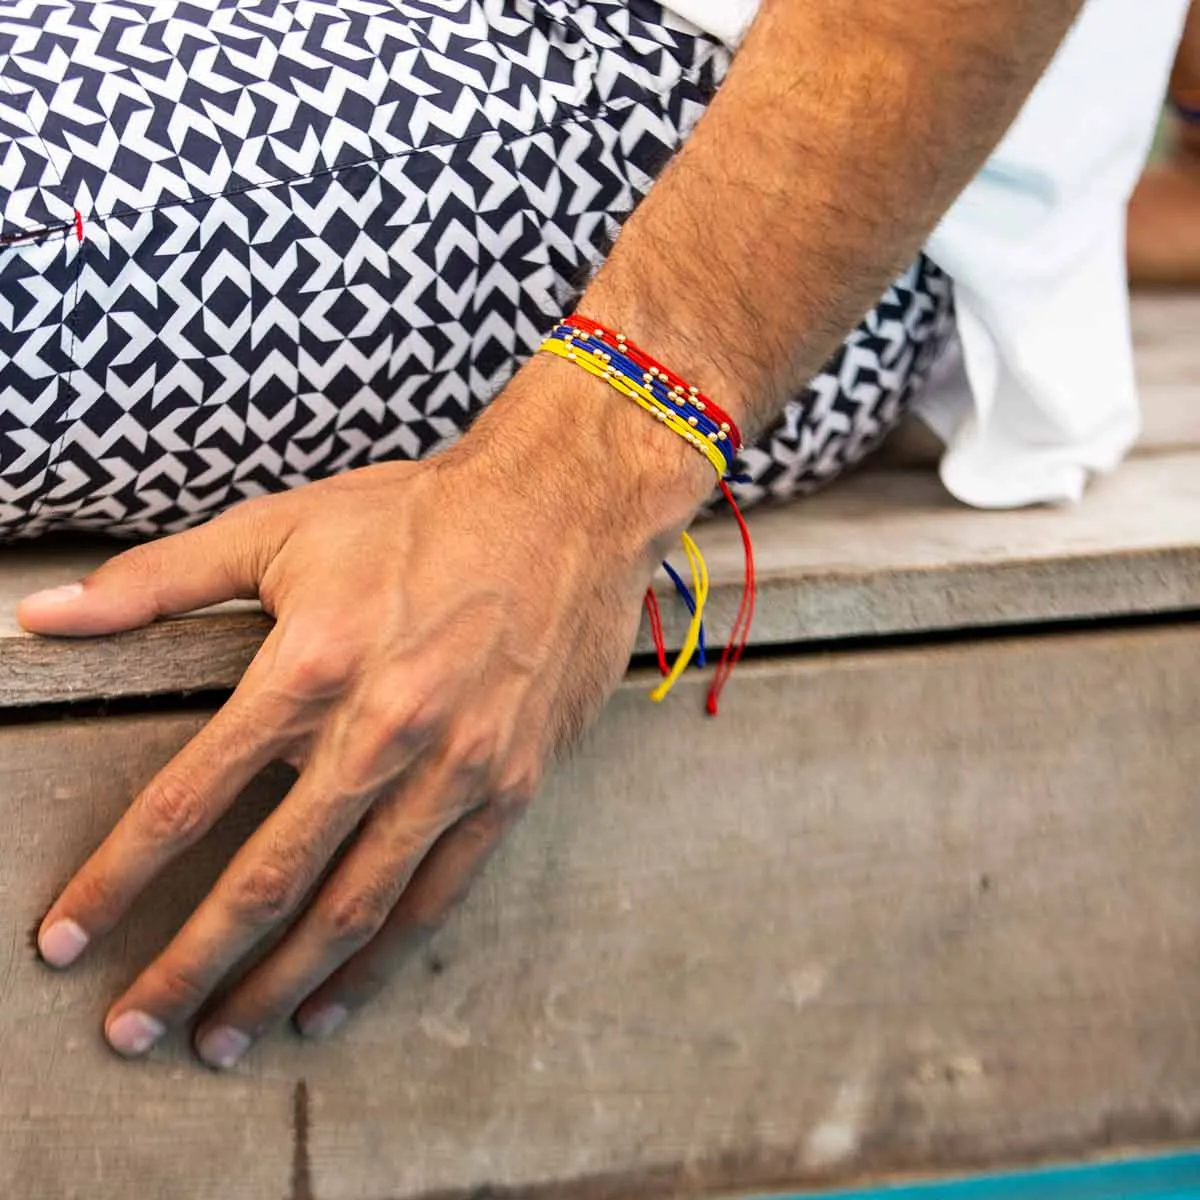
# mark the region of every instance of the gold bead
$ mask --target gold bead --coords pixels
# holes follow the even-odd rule
[[[699,394],[699,389],[695,386],[690,386],[688,390],[689,390],[690,394],[694,396]]]
[[[688,418],[689,425],[696,427],[698,424],[698,419],[694,416]]]
[[[720,426],[722,432],[729,433],[731,428],[729,424],[723,421]]]
[[[706,411],[706,407],[703,402],[696,401],[695,405],[698,411],[702,412]]]

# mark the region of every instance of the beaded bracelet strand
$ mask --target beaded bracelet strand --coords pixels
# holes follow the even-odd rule
[[[578,313],[562,320],[543,343],[540,349],[570,362],[607,383],[694,447],[715,469],[720,490],[737,520],[745,557],[745,584],[730,636],[709,688],[706,707],[710,715],[717,715],[720,693],[747,646],[756,598],[756,575],[749,529],[729,485],[742,442],[741,433],[731,418],[699,389],[668,370],[619,332],[612,331]],[[709,591],[708,569],[694,541],[684,532],[682,541],[692,574],[694,598],[674,569],[663,563],[692,615],[677,661],[668,669],[658,604],[652,589],[647,590],[645,604],[663,681],[650,695],[657,702],[665,698],[699,649],[703,666],[703,614]]]
[[[636,402],[641,407],[701,451],[721,477],[727,471],[727,460],[718,445],[709,439],[709,428],[699,429],[701,417],[695,413],[686,415],[678,411],[641,380],[632,378],[621,371],[621,363],[612,361],[612,356],[583,345],[568,337],[559,338],[552,335],[542,346],[543,350],[572,362],[589,373],[608,382],[614,389]],[[709,426],[711,422],[706,416],[704,425]]]

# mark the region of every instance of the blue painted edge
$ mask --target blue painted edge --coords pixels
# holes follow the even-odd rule
[[[1021,1172],[973,1176],[950,1180],[901,1183],[864,1189],[794,1193],[786,1196],[761,1196],[757,1200],[1200,1200],[1200,1151],[1089,1164],[1045,1167]]]

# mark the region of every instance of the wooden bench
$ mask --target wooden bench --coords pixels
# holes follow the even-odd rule
[[[271,773],[84,966],[60,976],[37,963],[30,934],[52,896],[142,783],[197,729],[252,656],[266,623],[250,606],[235,606],[107,641],[59,643],[21,636],[8,615],[20,594],[75,577],[109,548],[62,544],[0,551],[0,945],[0,1177],[5,1197],[279,1200],[608,1200],[729,1194],[1002,1166],[1200,1142],[1200,842],[1196,818],[1200,733],[1200,300],[1141,300],[1136,320],[1149,419],[1139,453],[1076,508],[975,514],[950,502],[929,470],[892,464],[863,472],[820,496],[755,518],[763,587],[754,658],[735,675],[718,721],[702,716],[703,677],[691,674],[664,707],[648,703],[646,674],[635,670],[572,762],[559,772],[463,909],[370,1011],[330,1045],[307,1045],[281,1030],[228,1077],[204,1072],[177,1039],[139,1065],[109,1055],[98,1031],[107,1002],[174,929],[284,783]],[[716,573],[714,629],[726,626],[737,599],[738,549],[732,529],[713,523],[699,533]],[[699,749],[691,765],[663,752],[681,734]]]

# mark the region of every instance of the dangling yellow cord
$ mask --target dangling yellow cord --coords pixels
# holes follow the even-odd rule
[[[650,694],[650,698],[657,703],[664,700],[688,666],[698,646],[701,626],[709,589],[709,576],[706,563],[694,540],[686,532],[680,537],[690,565],[695,599],[695,611],[678,655],[670,673]]]

